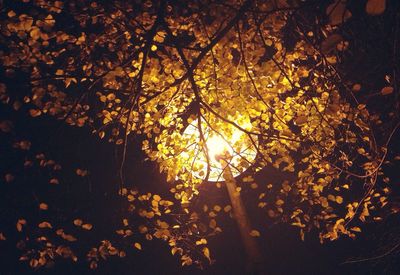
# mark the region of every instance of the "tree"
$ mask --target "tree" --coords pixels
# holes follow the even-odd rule
[[[352,13],[361,7],[364,17],[378,16],[386,11],[386,4],[396,7],[395,1],[369,0],[365,6],[348,1],[248,1],[114,1],[39,1],[5,2],[2,11],[2,59],[4,82],[1,87],[1,100],[17,110],[28,108],[32,117],[53,116],[72,126],[87,127],[100,137],[121,147],[119,193],[128,199],[127,208],[144,219],[138,230],[149,240],[154,237],[168,241],[172,254],[179,253],[183,264],[210,260],[207,238],[222,231],[216,220],[222,206],[203,207],[201,188],[210,180],[212,158],[207,147],[207,140],[214,136],[222,136],[239,159],[230,165],[241,174],[241,189],[253,190],[258,213],[267,222],[286,222],[299,227],[301,238],[315,227],[320,233],[320,240],[335,240],[341,235],[353,236],[361,231],[360,222],[381,219],[379,210],[387,204],[390,190],[382,168],[387,156],[389,144],[399,125],[383,124],[373,107],[357,95],[362,88],[359,83],[348,77],[344,68],[355,48],[345,31],[352,31]],[[126,158],[129,139],[133,136],[142,138],[142,148],[150,160],[157,162],[171,186],[170,195],[142,194],[125,187]],[[45,265],[52,253],[77,259],[69,246],[52,246],[37,257],[34,251],[23,256],[34,267]],[[91,250],[88,255],[92,268],[96,267],[98,259],[111,255],[125,256],[107,240],[98,247]],[[265,185],[259,175],[271,166],[287,177],[283,182]],[[380,96],[398,95],[397,80],[394,73],[380,89]],[[133,214],[129,214],[117,234],[129,238],[135,231],[130,224]],[[29,94],[13,93],[19,83],[12,83],[16,78],[29,87]],[[74,225],[90,231],[91,225],[77,218]],[[76,238],[58,229],[56,234],[69,242]],[[17,230],[21,231],[26,222],[23,218],[17,222]],[[243,148],[253,151],[256,159],[242,153]],[[184,134],[187,127],[193,127],[197,133],[193,135]],[[52,224],[39,223],[39,228],[51,230]],[[234,131],[240,131],[240,137],[232,143]],[[79,168],[78,175],[85,176],[87,171]],[[261,233],[255,227],[252,234],[256,237]],[[223,210],[230,212],[229,204]],[[397,96],[395,110],[399,107]],[[139,241],[134,246],[140,250]]]

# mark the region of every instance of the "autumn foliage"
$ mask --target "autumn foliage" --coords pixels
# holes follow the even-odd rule
[[[23,261],[28,261],[33,268],[39,268],[64,257],[78,262],[80,257],[88,261],[90,268],[96,268],[100,260],[114,256],[125,257],[127,249],[141,250],[144,240],[160,239],[167,242],[173,255],[179,255],[183,265],[212,262],[207,241],[225,230],[218,223],[219,217],[232,215],[230,205],[209,204],[201,190],[209,184],[222,188],[223,182],[209,182],[211,157],[208,153],[207,142],[210,135],[222,136],[240,159],[230,167],[238,172],[239,192],[248,192],[258,220],[268,223],[284,222],[299,228],[301,238],[313,229],[318,229],[320,241],[337,239],[342,235],[353,237],[362,230],[362,223],[381,220],[390,191],[390,183],[383,170],[391,139],[399,124],[385,124],[380,116],[359,95],[362,85],[345,74],[346,56],[354,50],[351,37],[344,35],[354,21],[351,1],[202,1],[64,1],[25,0],[21,1],[5,1],[1,13],[0,59],[1,63],[0,100],[16,112],[25,112],[36,119],[50,115],[66,125],[91,128],[94,138],[114,143],[121,151],[119,180],[118,187],[123,205],[121,220],[112,238],[101,239],[87,251],[79,250],[79,234],[89,233],[98,226],[80,217],[70,217],[69,223],[74,229],[76,236],[49,219],[32,222],[20,212],[15,222],[15,230],[23,236],[17,243]],[[131,138],[140,138],[142,148],[149,160],[156,162],[169,185],[167,194],[141,192],[126,186],[124,171]],[[49,188],[62,184],[62,177],[57,177],[62,165],[30,148],[31,142],[12,135],[12,120],[1,120],[1,132],[9,141],[10,149],[28,155],[22,169],[33,166],[44,171]],[[393,1],[369,0],[359,16],[375,19],[385,13]],[[372,94],[388,98],[397,92],[394,80],[388,79]],[[286,178],[280,182],[260,176],[265,169],[272,169]],[[72,173],[83,179],[96,172],[80,167]],[[9,171],[2,171],[5,184],[13,184],[15,175]],[[40,212],[49,211],[53,205],[38,201]],[[252,148],[256,156],[254,160],[242,152],[243,147]],[[184,131],[191,124],[199,132],[195,135],[185,135]],[[255,227],[251,234],[256,239],[265,230]],[[233,131],[241,131],[240,139],[231,143]]]

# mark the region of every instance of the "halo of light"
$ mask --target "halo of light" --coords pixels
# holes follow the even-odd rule
[[[209,124],[202,121],[202,130],[207,146],[209,159],[210,171],[208,181],[213,182],[224,181],[223,174],[223,168],[217,156],[226,153],[231,157],[228,164],[234,177],[238,176],[254,163],[257,153],[256,149],[254,145],[258,146],[258,139],[256,135],[251,135],[251,140],[249,135],[238,129],[233,124],[225,125],[225,132],[216,132],[213,126],[211,129]],[[201,139],[198,127],[198,121],[196,118],[187,126],[183,133],[183,137],[193,141],[187,148],[187,152],[192,152],[193,157],[187,160],[192,162],[194,168],[192,174],[196,177],[205,180],[207,173],[207,168],[208,164],[204,148],[199,145]],[[252,126],[249,120],[241,118],[240,123],[236,123],[242,128],[250,132]]]

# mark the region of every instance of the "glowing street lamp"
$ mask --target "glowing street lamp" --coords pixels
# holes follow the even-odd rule
[[[254,163],[257,153],[255,146],[258,142],[257,135],[252,135],[251,138],[245,133],[233,125],[224,124],[223,130],[220,130],[220,125],[211,125],[202,121],[202,131],[207,148],[207,152],[205,152],[205,146],[200,146],[201,141],[200,132],[198,128],[198,120],[196,119],[187,126],[183,134],[184,139],[191,139],[192,143],[187,147],[186,151],[195,151],[193,160],[196,166],[193,173],[197,178],[205,179],[207,172],[207,166],[209,165],[210,172],[207,181],[212,182],[224,181],[223,173],[227,168],[222,166],[218,157],[222,154],[228,154],[230,157],[227,167],[231,170],[232,175],[236,177],[243,173],[249,167]],[[243,129],[250,131],[252,126],[249,120],[242,117],[235,122]]]
[[[194,142],[188,149],[193,150],[197,149],[194,155],[195,157],[194,161],[201,169],[193,172],[195,176],[205,179],[209,165],[209,174],[208,181],[218,182],[219,181],[225,181],[233,210],[233,214],[237,223],[248,259],[248,269],[254,274],[263,274],[262,270],[262,255],[255,239],[250,235],[252,228],[244,205],[237,187],[235,177],[244,172],[248,167],[254,163],[257,153],[256,148],[258,140],[256,136],[250,136],[233,125],[224,125],[224,132],[218,132],[208,123],[202,123],[201,130],[206,146],[199,146],[198,144],[201,140],[198,120],[194,120],[185,130],[183,136],[194,138],[198,143]],[[251,131],[251,122],[242,118],[238,124],[244,130]],[[204,152],[206,147],[208,153]]]

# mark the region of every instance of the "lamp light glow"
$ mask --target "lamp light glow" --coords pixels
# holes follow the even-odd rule
[[[202,130],[208,151],[209,163],[207,161],[207,154],[205,154],[205,146],[198,145],[201,143],[200,132],[198,128],[198,120],[196,119],[189,124],[183,133],[183,137],[192,141],[191,145],[187,146],[187,152],[188,160],[193,162],[192,174],[198,178],[205,179],[207,172],[207,166],[210,165],[210,173],[207,181],[213,182],[224,181],[223,174],[223,168],[218,160],[218,156],[225,154],[230,156],[228,163],[234,177],[238,176],[254,163],[257,152],[254,145],[258,143],[257,135],[252,135],[251,138],[245,133],[233,125],[228,125],[224,124],[223,130],[216,132],[216,128],[221,129],[221,127],[210,128],[209,123],[202,123]],[[252,126],[249,120],[243,118],[235,121],[239,126],[250,131]],[[190,154],[192,157],[188,158]]]

